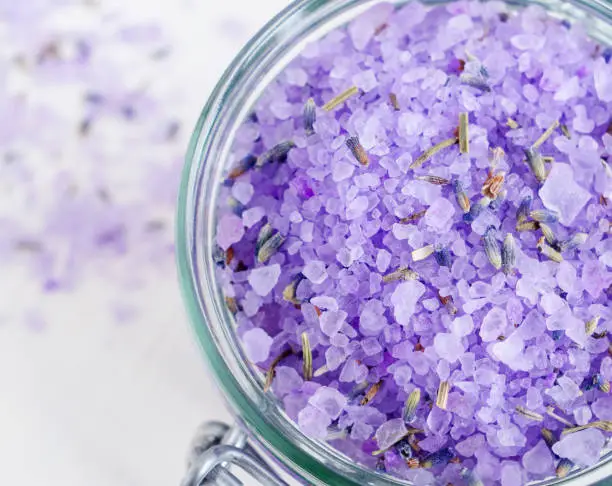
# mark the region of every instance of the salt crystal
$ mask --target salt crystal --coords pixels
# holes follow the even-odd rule
[[[391,261],[391,255],[388,251],[384,249],[380,249],[377,253],[376,260],[376,267],[379,272],[385,272],[388,268]]]
[[[241,203],[245,205],[250,201],[254,193],[254,189],[251,183],[240,181],[234,183],[232,189],[232,193],[233,197]]]
[[[555,401],[555,403],[562,407],[568,406],[570,404],[577,398],[583,394],[580,388],[573,380],[566,376],[557,377],[557,384],[544,392],[548,395]]]
[[[591,197],[590,193],[577,183],[574,178],[574,171],[570,165],[562,163],[555,163],[552,168],[544,184],[539,192],[540,197],[545,207],[559,214],[559,221],[564,225],[569,226],[584,207]]]
[[[387,319],[384,315],[384,307],[378,300],[369,300],[364,306],[360,316],[359,325],[360,330],[364,336],[378,336],[388,324]]]
[[[242,220],[245,227],[250,228],[260,221],[265,215],[265,208],[257,206],[245,210],[242,215]]]
[[[299,412],[297,422],[302,432],[315,439],[325,439],[327,435],[327,430],[332,421],[328,414],[310,405],[305,407]]]
[[[279,263],[271,265],[253,269],[248,276],[248,282],[256,293],[261,296],[264,297],[268,295],[276,285],[281,273],[281,269]]]
[[[398,418],[387,421],[377,429],[375,436],[379,449],[386,449],[392,446],[406,435],[407,431],[403,418]]]
[[[303,267],[302,274],[309,280],[315,284],[320,284],[324,282],[328,277],[325,263],[318,261],[314,260],[309,262]]]
[[[582,406],[574,409],[573,414],[577,425],[586,425],[591,420],[592,416],[591,409],[587,406]]]
[[[535,446],[525,453],[523,454],[522,463],[525,469],[529,472],[540,475],[549,474],[554,470],[553,457],[549,448],[544,440],[540,440]]]
[[[245,232],[242,220],[241,218],[233,214],[225,214],[220,219],[217,225],[217,234],[216,238],[219,245],[223,250],[227,250],[231,246],[241,240]]]
[[[437,435],[443,435],[448,432],[452,417],[452,414],[435,406],[434,406],[429,413],[427,420],[427,426],[431,432]]]
[[[423,114],[416,112],[407,112],[399,116],[398,122],[398,130],[400,134],[406,137],[411,137],[417,135],[422,132],[423,126],[425,122],[425,118]]]
[[[560,457],[569,459],[578,466],[586,467],[594,465],[600,459],[600,453],[605,443],[605,438],[601,431],[591,428],[565,435],[552,448],[555,453]]]
[[[348,31],[352,42],[354,46],[358,51],[362,50],[366,47],[380,25],[384,23],[394,9],[392,4],[386,3],[381,3],[371,8],[366,12],[358,17],[349,24]]]
[[[576,76],[574,76],[562,83],[556,92],[554,96],[554,100],[560,102],[565,102],[580,95],[580,79]]]
[[[524,368],[524,361],[521,359],[524,348],[524,342],[516,332],[509,336],[506,340],[493,344],[492,351],[494,356],[502,362],[506,364],[511,368],[515,370],[520,370]]]
[[[562,290],[566,292],[570,292],[574,289],[577,277],[576,275],[576,271],[572,263],[566,261],[562,261],[559,265],[556,277],[559,286]]]
[[[517,34],[510,39],[511,44],[515,47],[520,50],[534,50],[536,51],[542,49],[546,41],[546,37],[532,34]]]
[[[585,263],[582,272],[582,277],[581,279],[583,288],[594,298],[599,297],[605,289],[607,289],[612,283],[612,273],[607,270],[606,266],[597,260],[593,260]]]
[[[346,354],[345,354],[344,350],[334,347],[329,347],[325,352],[326,364],[329,370],[333,371],[337,369],[341,364],[345,362],[346,358]]]
[[[332,419],[337,419],[347,403],[347,399],[345,395],[334,388],[323,386],[319,388],[309,400],[308,403],[319,410],[323,412]]]
[[[254,363],[260,363],[268,359],[273,340],[262,328],[254,328],[244,333],[242,337],[242,341],[245,354],[248,360]]]
[[[449,230],[455,213],[455,208],[449,200],[445,198],[437,198],[428,209],[424,217],[424,221],[431,230],[439,233],[443,233]]]
[[[606,62],[600,58],[595,63],[593,71],[595,88],[599,99],[605,103],[612,102],[612,64]]]
[[[337,311],[326,311],[322,313],[319,319],[320,323],[321,331],[328,336],[332,336],[339,332],[343,325],[345,321],[348,314],[341,310]]]
[[[423,284],[412,279],[411,281],[403,282],[398,285],[391,296],[391,303],[394,308],[394,316],[397,322],[402,325],[407,325],[410,323],[410,319],[415,312],[417,303],[426,290]]]
[[[493,307],[486,315],[483,320],[479,333],[484,342],[490,342],[496,340],[500,335],[504,335],[507,327],[507,321],[506,312],[502,309],[498,307]]]
[[[446,333],[437,333],[434,339],[434,347],[439,357],[444,359],[451,363],[455,363],[465,351],[465,350],[460,337],[454,334]]]
[[[298,389],[303,385],[304,381],[295,369],[287,366],[277,366],[275,370],[275,379],[273,383],[273,391],[277,394],[282,397]]]
[[[599,420],[612,420],[612,397],[606,396],[597,399],[592,405],[592,410]]]
[[[540,304],[543,310],[549,315],[551,315],[560,310],[568,304],[563,299],[554,293],[548,293],[543,295],[541,299]]]
[[[366,213],[369,204],[367,196],[359,196],[349,203],[347,207],[346,216],[347,220],[351,220],[356,219],[362,216]]]
[[[347,162],[340,160],[333,162],[332,167],[332,178],[334,182],[339,182],[349,178],[352,176],[355,170],[355,166]]]

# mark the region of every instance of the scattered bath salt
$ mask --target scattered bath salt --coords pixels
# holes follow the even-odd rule
[[[271,382],[270,391],[285,399],[301,431],[313,438],[334,440],[333,445],[356,460],[411,481],[476,484],[510,486],[555,476],[571,462],[581,467],[598,462],[606,434],[595,421],[612,418],[609,396],[612,362],[608,355],[612,275],[607,171],[612,143],[606,124],[611,118],[610,65],[596,43],[535,7],[510,11],[501,3],[458,2],[441,7],[379,5],[299,54],[257,103],[231,158],[237,160],[220,189],[215,262],[248,356],[262,367],[272,365],[276,349],[293,350]],[[561,434],[575,424],[586,428]]]

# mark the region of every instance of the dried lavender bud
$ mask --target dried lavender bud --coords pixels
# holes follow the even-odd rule
[[[531,148],[525,149],[525,154],[527,158],[527,162],[531,170],[539,182],[542,182],[546,180],[547,174],[543,158],[539,151],[533,147],[529,147]]]
[[[439,266],[445,266],[451,268],[451,258],[450,251],[445,247],[439,246],[435,246],[434,257]]]
[[[404,408],[403,414],[403,418],[406,424],[410,424],[415,421],[416,416],[416,412],[420,402],[421,398],[421,391],[419,388],[415,388],[411,393],[406,401]]]
[[[544,417],[540,414],[527,409],[527,408],[521,406],[517,406],[516,411],[522,416],[528,419],[535,421],[540,422],[544,421]]]
[[[459,116],[459,145],[461,154],[469,154],[469,120],[468,113],[462,112]]]
[[[517,129],[519,128],[519,124],[513,119],[512,118],[508,118],[506,124],[509,128],[513,129]]]
[[[499,244],[495,236],[496,228],[490,225],[485,232],[483,236],[484,246],[485,252],[490,262],[495,268],[499,270],[502,265],[502,259]]]
[[[558,441],[551,430],[546,428],[541,428],[541,433],[542,437],[546,443],[550,448]]]
[[[384,283],[388,283],[400,280],[415,280],[419,279],[419,275],[415,272],[407,267],[401,267],[401,268],[384,276],[383,281]]]
[[[562,458],[557,465],[556,470],[556,476],[559,478],[564,478],[567,476],[574,466],[574,465],[570,460],[566,458]]]
[[[490,92],[491,88],[486,78],[482,76],[476,76],[466,73],[462,73],[460,76],[460,81],[462,85],[469,86],[477,89],[484,92]]]
[[[268,261],[278,250],[282,245],[286,238],[279,233],[280,232],[276,232],[262,244],[257,254],[257,259],[260,263],[264,263]]]
[[[346,145],[350,150],[354,157],[361,165],[365,166],[369,165],[369,159],[368,155],[363,147],[360,142],[358,136],[349,137],[346,141]]]
[[[298,286],[305,277],[301,274],[300,274],[295,278],[287,285],[283,291],[282,295],[284,300],[291,303],[295,305],[299,305],[302,303],[296,297],[296,290]]]
[[[260,230],[257,237],[255,249],[255,253],[258,254],[263,246],[274,234],[274,230],[270,223],[266,223]]]
[[[521,202],[517,210],[516,217],[517,223],[522,223],[526,221],[531,211],[532,201],[533,201],[532,197],[528,195]]]
[[[601,391],[605,393],[609,393],[610,391],[610,383],[604,376],[600,374],[596,374],[593,378],[593,384]]]
[[[412,448],[408,439],[409,438],[404,438],[398,442],[395,446],[395,448],[399,455],[406,461],[412,458]]]
[[[537,247],[540,252],[545,256],[554,262],[561,263],[563,259],[562,255],[557,251],[551,247],[547,245],[543,242],[544,236],[538,243]]]
[[[453,458],[453,454],[449,448],[444,448],[425,457],[425,458],[421,463],[421,467],[426,469],[440,465],[446,464]]]
[[[563,242],[559,245],[562,252],[567,252],[575,249],[580,246],[584,244],[588,238],[588,234],[584,233],[576,233],[569,239]]]
[[[453,138],[447,139],[435,145],[426,151],[415,160],[410,166],[411,170],[419,167],[433,156],[443,149],[448,148],[458,143],[458,138],[454,137]]]
[[[436,405],[440,408],[445,410],[447,406],[448,396],[450,388],[450,385],[448,381],[442,381],[439,386],[436,401]]]
[[[425,259],[434,253],[435,250],[433,245],[428,245],[426,246],[415,250],[411,252],[412,258],[413,262],[417,262]]]
[[[504,182],[505,177],[505,173],[501,172],[495,175],[490,175],[484,182],[482,190],[482,194],[490,199],[494,200],[498,197],[502,190]]]
[[[450,180],[438,176],[430,175],[425,175],[423,176],[418,176],[414,179],[419,180],[427,182],[434,185],[439,185],[441,186],[450,184]]]
[[[303,332],[301,336],[302,345],[303,363],[303,372],[304,380],[309,381],[312,379],[313,372],[312,363],[312,354],[309,339],[307,333]]]
[[[251,154],[249,154],[241,159],[237,165],[230,171],[227,177],[228,180],[233,181],[254,167],[257,161],[257,157]]]
[[[225,299],[226,305],[229,311],[234,315],[238,314],[239,309],[238,304],[235,298],[226,296]]]
[[[560,124],[559,120],[555,120],[551,126],[544,132],[532,146],[532,149],[537,149],[544,143],[548,140],[554,131],[558,128]]]
[[[474,204],[471,205],[470,212],[464,215],[463,219],[467,222],[473,222],[491,202],[491,199],[484,195],[481,199]]]
[[[371,402],[375,397],[379,391],[383,383],[383,381],[381,380],[371,386],[366,393],[363,399],[361,400],[360,405],[364,406]]]
[[[515,266],[516,260],[516,245],[515,240],[512,234],[508,233],[504,239],[502,249],[501,256],[502,266],[504,273],[509,274]]]
[[[548,243],[553,246],[556,246],[558,242],[557,241],[553,231],[552,230],[547,224],[540,222],[539,224],[539,228]]]
[[[462,209],[464,213],[469,213],[471,204],[466,192],[465,191],[463,183],[458,180],[453,181],[453,186],[457,201],[458,205]]]
[[[313,98],[309,98],[305,104],[303,114],[303,118],[304,128],[307,136],[313,135],[315,132],[314,128],[314,124],[316,120],[316,105]]]
[[[333,110],[353,96],[359,93],[359,89],[355,86],[353,86],[337,96],[332,99],[327,103],[323,107],[324,110],[328,112]]]
[[[394,93],[390,93],[389,96],[389,100],[391,105],[395,111],[399,111],[400,109],[400,107],[398,99],[396,94]]]
[[[270,163],[282,163],[286,161],[288,153],[295,147],[295,143],[292,141],[285,141],[278,144],[258,157],[256,164],[256,167],[262,167]]]
[[[323,365],[315,370],[314,369],[313,376],[314,378],[318,378],[318,377],[322,376],[328,372],[329,372],[329,369],[327,365]]]
[[[467,469],[468,468],[463,468],[460,473],[463,478],[465,479],[467,486],[484,486],[484,484],[480,479],[474,472]]]
[[[427,210],[423,210],[412,214],[406,217],[401,219],[400,222],[404,224],[409,223],[413,223],[419,220],[426,214]]]
[[[547,223],[554,223],[558,222],[559,218],[559,214],[554,211],[543,209],[538,210],[534,210],[530,212],[531,218],[538,222]]]
[[[539,229],[540,228],[540,224],[538,222],[534,221],[526,221],[516,225],[516,230],[519,232],[531,231],[535,231]]]
[[[595,331],[598,325],[600,318],[598,315],[586,322],[585,327],[585,331],[588,336],[592,335]]]

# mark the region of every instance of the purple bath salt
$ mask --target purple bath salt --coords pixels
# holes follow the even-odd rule
[[[510,11],[502,2],[460,2],[431,8],[412,2],[403,7],[382,4],[306,48],[267,89],[242,128],[259,136],[237,138],[231,159],[250,163],[231,167],[218,202],[216,261],[223,286],[249,361],[268,371],[267,393],[274,393],[305,435],[326,441],[368,467],[419,483],[510,485],[567,474],[569,470],[597,463],[612,432],[612,362],[608,332],[612,331],[612,236],[612,81],[612,61],[580,25],[554,19],[538,6]]]

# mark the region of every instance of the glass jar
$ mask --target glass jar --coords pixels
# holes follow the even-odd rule
[[[408,483],[357,464],[325,443],[311,439],[300,432],[295,424],[284,414],[274,396],[263,392],[262,379],[253,373],[243,355],[233,326],[233,317],[227,308],[216,277],[213,255],[218,191],[222,183],[237,127],[241,124],[264,89],[307,43],[342,25],[381,0],[300,0],[293,3],[265,26],[238,55],[217,85],[202,113],[190,142],[180,190],[177,233],[177,248],[180,277],[188,312],[203,353],[229,406],[252,438],[286,470],[303,483],[318,485],[399,485]],[[508,0],[509,4],[517,8],[531,4],[542,5],[554,16],[584,22],[592,36],[604,44],[612,45],[612,3],[608,0]],[[612,452],[594,467],[575,473],[564,479],[553,479],[538,483],[544,485],[570,484],[574,486],[589,485],[612,477]],[[444,0],[431,0],[423,3],[445,3]],[[407,1],[395,1],[399,6]]]

